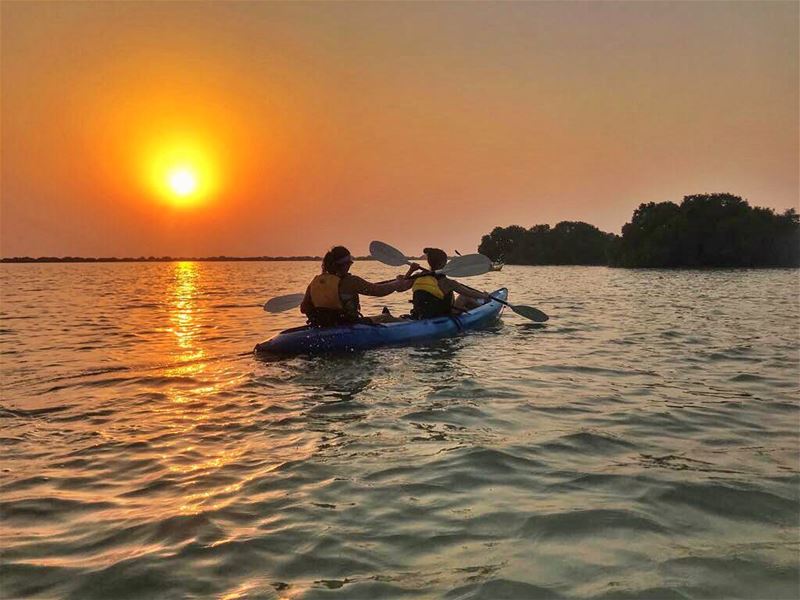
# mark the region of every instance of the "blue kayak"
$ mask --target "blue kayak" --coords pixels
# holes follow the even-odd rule
[[[466,331],[481,328],[494,322],[500,314],[504,306],[495,300],[459,315],[420,320],[407,320],[391,323],[367,325],[360,324],[322,328],[306,326],[285,330],[255,347],[255,353],[281,355],[316,354],[335,352],[352,352],[384,346],[407,344],[455,336]],[[506,300],[508,293],[507,288],[501,288],[491,294],[502,300]]]

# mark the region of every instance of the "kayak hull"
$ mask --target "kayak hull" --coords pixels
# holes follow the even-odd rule
[[[287,355],[332,353],[337,352],[353,352],[385,346],[403,345],[455,336],[467,331],[487,326],[497,320],[503,308],[501,303],[494,300],[461,315],[421,320],[413,320],[373,325],[359,324],[326,328],[316,328],[307,326],[290,329],[280,332],[270,339],[257,345],[254,351],[259,354]],[[505,302],[508,294],[507,288],[502,288],[491,294]]]

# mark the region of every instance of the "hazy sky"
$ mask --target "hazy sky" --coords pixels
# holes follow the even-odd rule
[[[266,3],[236,2],[2,2],[2,170],[0,215],[1,255],[205,255],[318,254],[337,242],[363,254],[370,239],[383,239],[414,255],[427,245],[470,251],[493,226],[582,220],[617,233],[640,202],[681,199],[684,194],[725,191],[780,210],[799,204],[798,58],[800,3],[794,2]],[[188,163],[204,192],[197,202],[176,207],[165,190],[168,164],[174,158]]]

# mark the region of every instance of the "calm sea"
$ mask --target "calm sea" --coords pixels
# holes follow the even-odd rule
[[[5,598],[391,598],[797,598],[800,591],[800,302],[797,270],[649,271],[573,267],[512,267],[470,281],[475,286],[510,289],[510,300],[538,307],[552,316],[544,327],[507,312],[496,327],[456,339],[354,355],[264,362],[248,353],[256,343],[302,320],[297,312],[269,316],[260,307],[268,297],[302,291],[319,266],[313,263],[3,264],[0,339],[2,358],[0,530],[0,595]],[[368,261],[354,265],[354,272],[376,280],[392,276],[393,270]],[[384,302],[398,313],[408,310],[407,298],[396,295]]]

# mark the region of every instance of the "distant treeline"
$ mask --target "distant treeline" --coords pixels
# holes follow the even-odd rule
[[[623,227],[621,236],[603,232],[594,226],[583,222],[561,222],[552,228],[548,225],[537,225],[527,229],[521,226],[497,227],[488,235],[484,235],[478,250],[493,260],[514,264],[537,265],[561,264],[566,265],[603,265],[630,267],[800,267],[800,219],[795,208],[780,214],[769,208],[752,207],[742,198],[729,194],[686,195],[680,205],[670,202],[641,204],[634,212],[631,221]]]
[[[595,226],[582,222],[562,221],[552,228],[548,225],[536,225],[528,229],[517,225],[506,227],[497,227],[488,235],[483,236],[478,251],[493,260],[513,264],[540,265],[560,264],[571,265],[608,265],[607,253],[616,236],[601,231]]]

